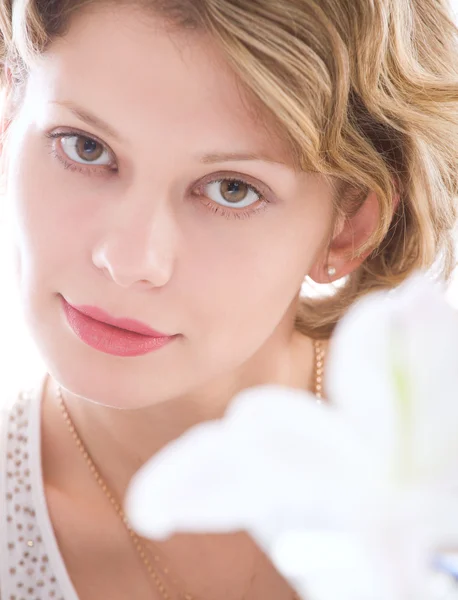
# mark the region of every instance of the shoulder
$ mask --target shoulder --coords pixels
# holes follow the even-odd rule
[[[27,390],[25,391],[20,391],[12,395],[7,396],[0,399],[0,431],[4,434],[9,431],[15,431],[17,427],[17,422],[27,409],[31,396],[32,398],[35,390]]]
[[[30,402],[32,396],[32,392],[22,392],[15,394],[14,398],[2,398],[0,405],[0,489],[3,477],[5,475],[7,463],[12,457],[13,447],[18,446],[26,432]]]
[[[33,578],[37,576],[35,567],[39,566],[38,557],[33,554],[34,546],[38,546],[36,541],[35,496],[32,489],[34,480],[32,469],[37,467],[32,459],[35,452],[35,444],[38,440],[36,429],[39,425],[39,402],[41,386],[25,391],[16,393],[12,399],[2,399],[0,407],[0,557],[0,593],[5,598],[13,597],[17,583],[30,584]]]
[[[7,427],[8,421],[12,422],[17,416],[21,416],[27,409],[27,406],[36,399],[40,397],[47,379],[48,375],[44,373],[35,378],[27,385],[20,388],[10,389],[3,390],[0,384],[0,426]]]
[[[21,466],[24,456],[28,456],[29,439],[30,435],[35,438],[39,435],[36,430],[39,429],[41,399],[47,376],[43,375],[29,389],[15,392],[12,396],[0,397],[0,487],[5,486],[5,474],[6,470],[17,473]]]
[[[4,432],[12,427],[12,426],[8,424],[14,422],[16,416],[20,411],[24,409],[27,398],[33,395],[34,389],[33,387],[27,390],[23,389],[19,390],[2,390],[0,386],[0,430]]]

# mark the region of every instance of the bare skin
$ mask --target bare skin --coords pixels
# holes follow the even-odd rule
[[[162,598],[139,558],[124,527],[89,470],[66,426],[56,399],[56,383],[48,378],[43,401],[43,440],[42,444],[44,477],[48,506],[58,542],[70,576],[82,600],[95,600],[103,596],[119,600],[128,597],[141,599]],[[193,598],[201,600],[215,598],[252,600],[262,598],[266,600],[292,600],[293,591],[247,534],[236,532],[230,535],[176,535],[168,540],[160,543],[143,540],[152,558],[155,554],[160,557],[159,566],[168,568],[176,582],[172,583],[174,593],[191,593]],[[118,498],[122,498],[131,477],[142,464],[140,445],[135,449],[132,439],[137,439],[137,435],[129,441],[128,451],[123,451],[116,440],[107,436],[94,438],[91,448],[91,455]],[[256,383],[277,383],[312,391],[314,387],[312,343],[308,338],[295,333],[292,347],[290,377],[265,377]],[[156,450],[168,441],[176,437],[192,424],[202,420],[202,416],[178,406],[174,412],[177,418],[172,421],[170,406],[155,406],[156,418],[148,421],[148,436]],[[111,418],[106,414],[114,410],[100,407],[101,417],[105,425]],[[78,429],[85,431],[76,411],[72,416]]]
[[[354,270],[365,257],[348,258],[354,248],[363,243],[375,226],[378,218],[376,197],[370,193],[362,210],[351,219],[334,222],[332,188],[316,174],[296,171],[280,138],[248,108],[238,83],[219,52],[205,36],[170,35],[126,6],[115,12],[103,8],[78,14],[64,39],[56,41],[31,71],[23,104],[9,127],[5,161],[7,195],[15,216],[18,273],[26,320],[52,377],[46,388],[42,411],[44,481],[50,513],[64,561],[81,600],[161,598],[138,559],[127,534],[93,478],[66,427],[56,401],[55,381],[64,388],[66,403],[80,435],[113,491],[121,500],[132,475],[152,455],[195,423],[221,416],[233,395],[243,388],[264,383],[278,383],[310,391],[313,360],[311,341],[294,330],[300,287],[307,273],[318,283],[329,282],[328,263],[336,268],[335,280]],[[245,534],[226,536],[177,536],[161,544],[164,561],[181,581],[176,590],[189,592],[199,600],[291,600],[292,591]],[[180,335],[179,341],[148,355],[127,359],[101,352],[83,343],[72,331],[61,311],[61,296],[74,303],[95,305],[118,317],[135,318],[162,332]],[[230,177],[259,187],[264,195],[246,191],[244,208],[222,196],[219,180]],[[65,151],[77,136],[97,141],[103,161],[96,164]]]

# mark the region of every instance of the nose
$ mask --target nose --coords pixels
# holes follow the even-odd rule
[[[108,226],[93,249],[92,256],[93,264],[118,285],[124,288],[136,287],[142,289],[162,287],[170,280],[173,271],[175,238],[175,228],[172,216],[165,206],[151,207],[152,201],[145,211],[127,204],[117,210],[112,207]]]

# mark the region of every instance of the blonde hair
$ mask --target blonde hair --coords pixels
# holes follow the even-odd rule
[[[289,145],[294,162],[300,169],[320,173],[335,183],[335,215],[354,215],[371,189],[377,193],[380,215],[377,229],[354,255],[372,251],[337,294],[325,300],[302,300],[295,327],[314,338],[328,337],[341,316],[358,297],[372,290],[393,287],[417,269],[427,269],[436,264],[440,278],[448,279],[455,264],[453,231],[456,221],[456,197],[458,193],[458,34],[446,0],[184,0],[131,0],[127,4],[151,9],[171,26],[207,31],[219,45],[247,90],[272,116]],[[33,58],[43,53],[55,37],[65,35],[73,13],[99,0],[14,0],[0,0],[1,60],[7,64],[17,90],[25,80]],[[395,210],[392,198],[398,193],[401,200]]]

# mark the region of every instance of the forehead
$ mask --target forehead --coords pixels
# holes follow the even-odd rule
[[[203,32],[168,32],[161,22],[141,13],[138,9],[119,7],[115,10],[106,6],[83,11],[75,17],[66,36],[54,42],[46,54],[32,70],[29,84],[35,104],[58,100],[73,101],[93,111],[106,121],[120,124],[123,130],[128,129],[133,135],[149,133],[170,138],[174,132],[190,144],[215,145],[215,140],[243,149],[244,145],[253,151],[253,144],[260,149],[276,149],[274,159],[285,154],[285,149],[267,124],[269,120],[248,97],[240,82],[231,70],[214,42]]]

